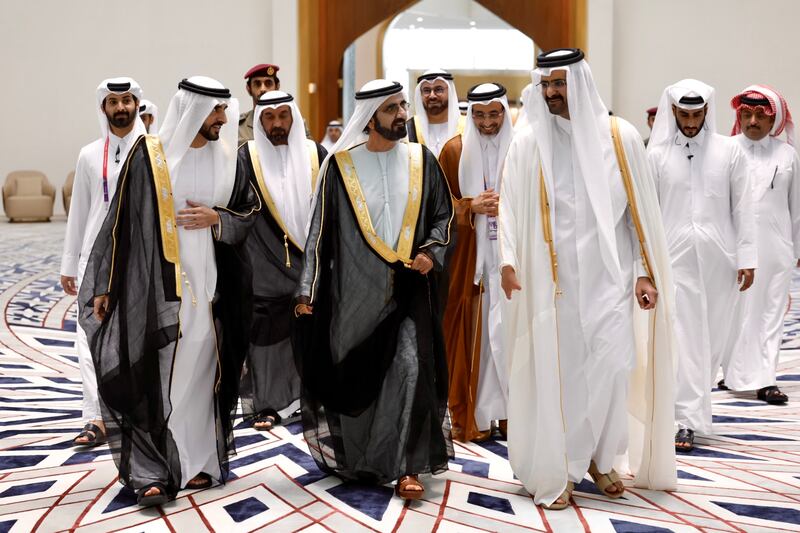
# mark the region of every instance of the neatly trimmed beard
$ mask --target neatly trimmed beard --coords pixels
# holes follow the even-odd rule
[[[392,123],[391,127],[387,128],[383,127],[377,119],[374,120],[374,130],[386,139],[390,141],[397,141],[404,138],[407,134],[405,119],[395,119]]]
[[[108,112],[105,112],[108,121],[113,127],[118,128],[125,128],[131,125],[135,119],[137,115],[138,110],[138,106],[134,110],[129,113],[124,111],[114,113],[113,115],[109,116]]]
[[[694,132],[688,133],[684,127],[680,123],[676,117],[675,119],[678,130],[687,138],[692,138],[696,136],[703,128],[705,123],[705,118],[703,121],[697,128]]]
[[[545,98],[546,104],[550,113],[556,115],[561,115],[566,107],[566,102],[563,96],[559,95],[558,97],[549,98]]]
[[[437,115],[447,110],[449,103],[448,97],[440,100],[437,102],[428,102],[424,103],[424,108],[428,114]]]
[[[199,132],[206,140],[211,141],[217,141],[219,138],[219,132],[213,133],[211,130],[212,127],[217,126],[223,127],[224,123],[222,122],[216,122],[207,126],[203,124]]]
[[[273,128],[267,133],[267,137],[273,145],[282,144],[287,144],[289,132],[282,128]]]

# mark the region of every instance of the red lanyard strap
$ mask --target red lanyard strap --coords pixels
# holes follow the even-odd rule
[[[102,173],[103,183],[103,190],[104,202],[107,203],[109,202],[108,184],[107,175],[108,151],[109,145],[109,137],[107,137],[105,141],[103,161],[103,169]]]

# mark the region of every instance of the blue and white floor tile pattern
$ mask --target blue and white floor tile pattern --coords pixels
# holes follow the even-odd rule
[[[81,391],[74,344],[75,300],[61,292],[57,277],[65,223],[0,225],[0,532],[57,531],[347,531],[449,532],[508,531],[684,532],[689,531],[800,531],[800,277],[794,282],[795,307],[787,317],[778,384],[793,399],[787,406],[768,406],[748,394],[714,391],[715,436],[699,439],[696,451],[678,457],[679,486],[676,492],[656,492],[629,487],[623,499],[613,501],[601,496],[589,480],[577,486],[573,507],[557,512],[539,510],[510,470],[504,440],[456,446],[457,455],[446,474],[425,479],[427,490],[424,500],[408,504],[394,497],[391,487],[354,487],[316,470],[296,421],[267,434],[243,427],[236,430],[237,456],[231,460],[232,478],[226,485],[205,490],[181,492],[177,500],[160,508],[138,509],[134,495],[118,484],[116,469],[105,445],[89,451],[76,451],[69,444],[80,428]]]

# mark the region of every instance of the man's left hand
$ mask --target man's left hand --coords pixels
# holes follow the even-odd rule
[[[199,203],[187,199],[187,204],[191,207],[178,211],[177,218],[177,225],[183,227],[188,230],[204,229],[215,225],[219,223],[219,214],[213,209]]]
[[[643,310],[647,310],[654,309],[656,306],[658,296],[658,292],[649,277],[638,277],[635,288],[635,294],[640,307]]]
[[[416,255],[410,267],[413,270],[419,271],[422,275],[426,275],[433,267],[433,261],[424,253],[421,252]]]
[[[752,286],[754,279],[754,269],[750,268],[751,269],[738,269],[737,282],[740,286],[739,291],[743,292]]]

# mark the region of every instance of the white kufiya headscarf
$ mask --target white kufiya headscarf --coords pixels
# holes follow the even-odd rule
[[[303,118],[293,96],[281,91],[270,91],[260,97],[254,112],[254,139],[264,177],[265,184],[278,210],[290,236],[300,247],[304,247],[307,235],[306,231],[309,221],[312,196],[310,147],[312,144],[306,140]],[[277,147],[272,144],[261,122],[261,114],[268,109],[276,109],[284,105],[289,106],[292,116],[292,126],[288,133],[287,162],[287,180],[281,187],[282,160]]]
[[[567,97],[572,136],[573,152],[581,174],[584,178],[588,198],[598,223],[597,227],[603,261],[609,272],[621,274],[614,231],[610,184],[621,179],[616,160],[607,154],[614,154],[610,131],[608,110],[602,101],[593,79],[591,71],[582,51],[575,49],[557,49],[538,56],[538,66],[532,73],[532,82],[536,90],[532,91],[528,113],[538,146],[548,190],[554,190],[553,163],[553,134],[556,127],[556,116],[550,113],[539,85],[543,76],[549,76],[556,70],[566,70]],[[551,216],[553,218],[554,202],[550,202]],[[616,279],[619,284],[623,284],[623,279]]]
[[[330,128],[337,128],[342,131],[344,125],[338,120],[332,120],[327,124],[326,128],[326,132],[324,137],[320,144],[328,151],[334,146],[335,142],[330,137],[327,130]]]
[[[229,90],[216,80],[202,76],[194,76],[180,82],[176,93],[170,101],[159,136],[163,145],[173,187],[177,176],[176,172],[195,137],[213,109],[219,105],[227,105],[226,113],[227,123],[221,128],[219,140],[209,142],[213,154],[214,168],[214,186],[213,199],[214,205],[226,205],[230,198],[235,178],[238,132],[237,128],[239,112],[238,100],[231,97]]]
[[[139,116],[149,114],[153,116],[153,120],[147,132],[151,132],[155,134],[158,130],[159,123],[158,122],[158,107],[152,102],[146,99],[142,99],[140,102],[139,111]]]
[[[452,74],[442,69],[433,69],[425,72],[417,78],[417,84],[414,93],[414,104],[415,120],[419,122],[422,133],[425,140],[429,139],[429,125],[427,113],[424,108],[423,100],[421,91],[424,83],[430,84],[437,80],[442,80],[448,85],[448,118],[447,139],[453,137],[456,133],[460,116],[459,104],[455,85]]]
[[[103,108],[104,99],[111,94],[120,95],[128,93],[135,97],[137,102],[141,102],[142,90],[138,83],[134,79],[127,77],[120,77],[103,80],[98,86],[96,92],[96,110],[100,127],[101,134],[101,138],[107,138],[110,131],[108,120]],[[137,133],[136,137],[146,133],[146,129],[139,117],[137,112],[135,120],[134,129]]]
[[[468,101],[467,118],[462,137],[462,150],[459,162],[459,187],[462,197],[476,197],[487,188],[483,167],[482,148],[480,140],[481,134],[471,117],[474,104],[489,104],[493,102],[499,102],[503,105],[504,114],[502,126],[497,134],[498,150],[497,168],[495,174],[498,183],[494,183],[494,189],[499,192],[499,183],[505,158],[512,140],[514,131],[510,121],[510,113],[505,88],[501,85],[493,83],[485,83],[473,87],[468,94]],[[476,285],[483,276],[484,256],[486,252],[484,239],[477,239],[475,281]],[[475,215],[475,232],[481,235],[487,233],[487,215]]]
[[[529,111],[531,95],[533,86],[530,82],[523,89],[520,96],[520,103],[521,105],[519,109],[516,122],[514,126],[515,131],[520,131],[530,125]]]
[[[700,81],[692,79],[684,79],[664,89],[659,104],[655,120],[648,143],[648,152],[656,146],[673,141],[679,130],[672,110],[672,106],[687,110],[696,110],[708,105],[703,129],[710,133],[716,133],[715,91],[712,87]]]

